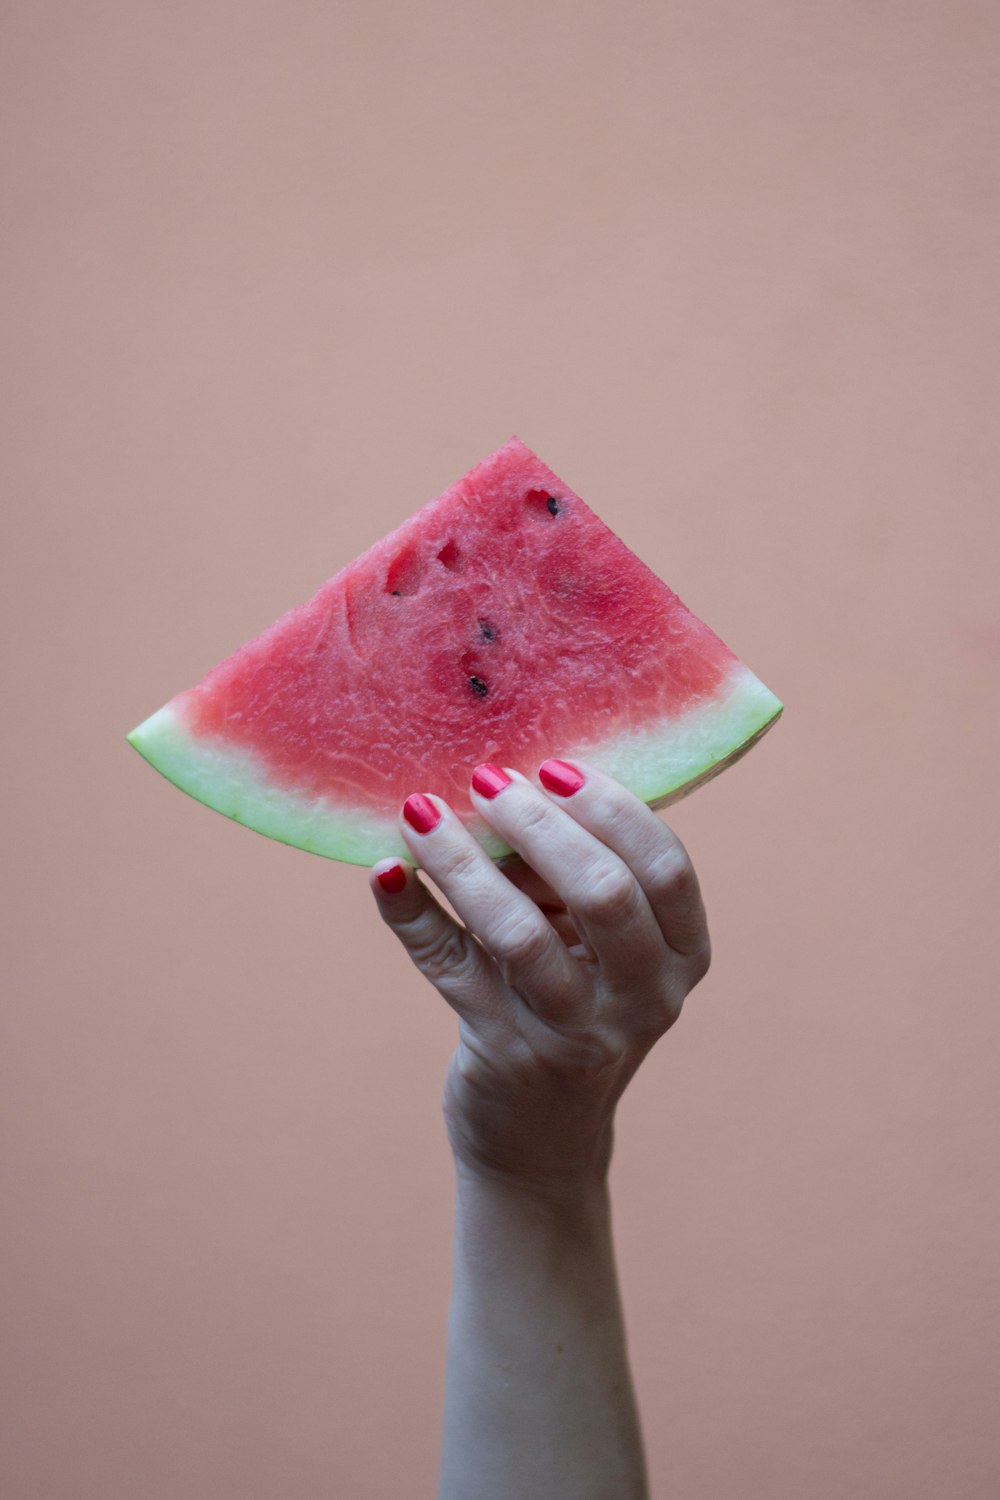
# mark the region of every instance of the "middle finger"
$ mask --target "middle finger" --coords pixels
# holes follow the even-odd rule
[[[618,987],[632,985],[640,974],[652,978],[664,964],[667,954],[663,937],[643,890],[625,861],[571,818],[518,773],[493,766],[479,766],[472,777],[472,793],[478,811],[564,901],[578,930],[590,946],[608,983]]]

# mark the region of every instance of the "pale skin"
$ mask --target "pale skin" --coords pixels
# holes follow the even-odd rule
[[[514,772],[479,767],[472,780],[475,808],[519,856],[500,867],[488,857],[443,800],[427,793],[408,801],[399,827],[422,875],[389,859],[374,866],[371,882],[383,919],[459,1018],[459,1041],[445,1080],[444,1112],[457,1175],[454,1257],[439,1500],[648,1500],[646,1469],[617,1283],[608,1188],[615,1106],[647,1052],[677,1018],[685,997],[708,970],[711,949],[697,877],[682,843],[657,816],[616,782],[583,763],[546,762],[538,785]],[[423,878],[429,877],[459,915],[456,922],[437,901]]]

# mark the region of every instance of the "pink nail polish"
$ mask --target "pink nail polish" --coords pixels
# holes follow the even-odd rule
[[[403,814],[405,819],[416,832],[423,834],[430,832],[440,821],[440,813],[428,797],[422,794],[414,794],[407,798],[403,806]]]
[[[405,887],[407,878],[405,869],[399,862],[377,873],[377,881],[384,891],[390,894],[399,894]]]
[[[562,797],[570,797],[584,785],[585,778],[575,767],[563,761],[553,759],[545,761],[539,768],[539,779],[546,789]]]
[[[511,784],[512,778],[499,766],[489,763],[484,763],[477,766],[473,772],[471,780],[473,789],[487,799],[492,799],[507,786]]]

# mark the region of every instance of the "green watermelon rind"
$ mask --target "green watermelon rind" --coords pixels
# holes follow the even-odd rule
[[[154,713],[127,736],[129,743],[169,781],[196,800],[270,839],[334,860],[366,866],[392,856],[413,862],[400,833],[397,817],[314,794],[300,794],[263,774],[259,759],[243,748],[191,733],[174,701]],[[688,709],[680,716],[580,744],[551,747],[548,754],[558,758],[583,761],[611,775],[652,806],[665,806],[683,797],[741,757],[781,715],[783,705],[746,666],[738,664],[718,694]],[[492,858],[501,857],[511,851],[485,823],[475,818],[468,826]],[[515,767],[532,777],[538,767]],[[433,785],[407,790],[433,792]]]

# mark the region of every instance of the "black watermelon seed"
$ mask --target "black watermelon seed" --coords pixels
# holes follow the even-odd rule
[[[480,631],[483,639],[487,641],[494,641],[496,634],[495,628],[488,621],[479,621]]]
[[[401,591],[397,590],[390,590],[392,597],[402,597]]]
[[[486,696],[488,692],[487,684],[483,680],[477,676],[471,675],[468,680],[472,690],[477,696],[482,697]]]
[[[548,495],[546,503],[550,514],[554,516],[559,513],[560,507],[556,498],[552,495]]]

